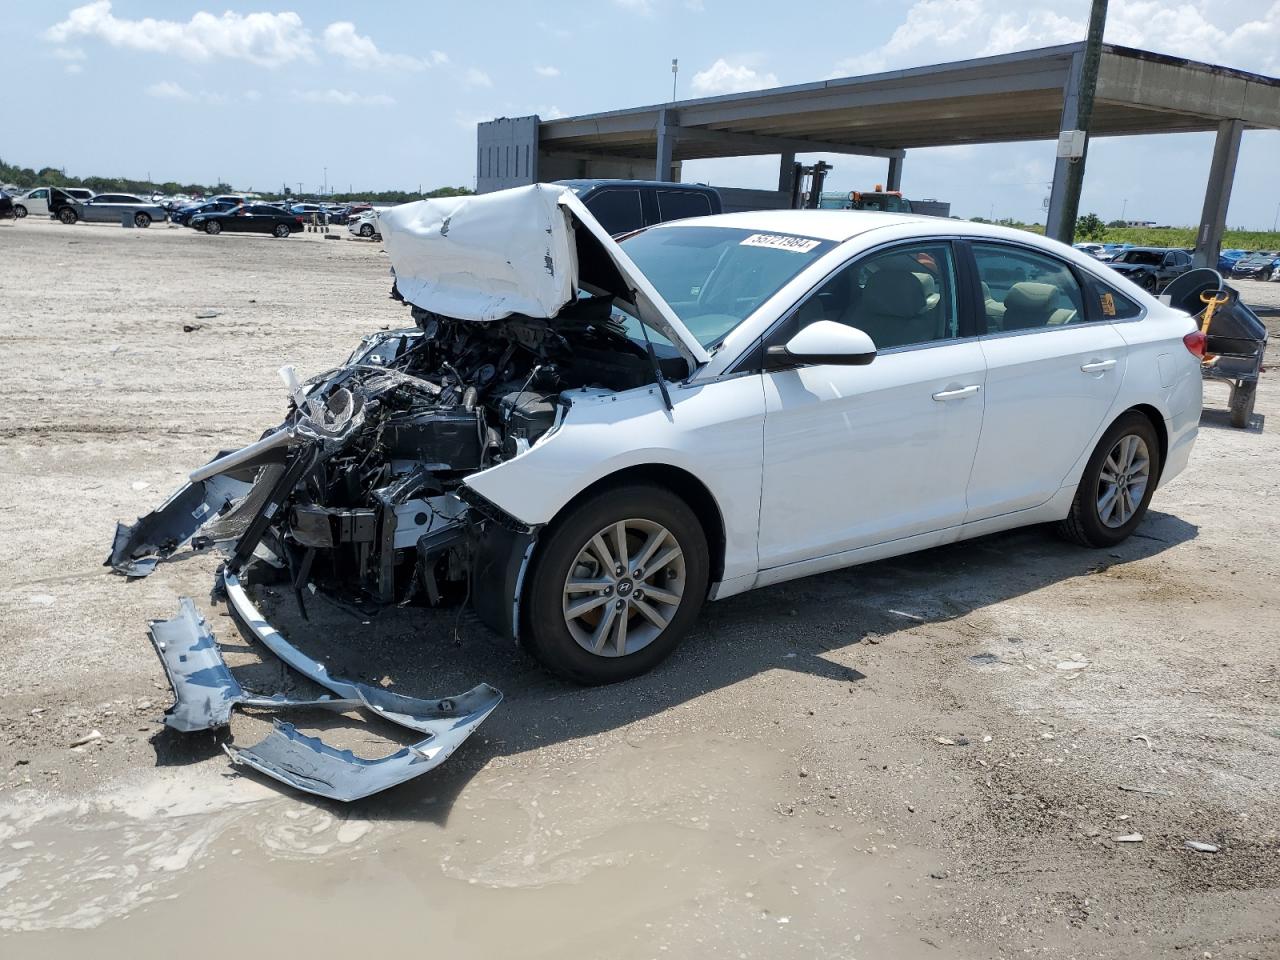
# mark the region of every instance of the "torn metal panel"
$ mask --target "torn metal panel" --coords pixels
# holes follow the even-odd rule
[[[415,718],[414,727],[430,734],[427,738],[383,758],[367,759],[298,732],[292,724],[277,722],[272,732],[261,742],[249,748],[228,750],[234,763],[242,763],[302,791],[344,802],[354,801],[397,785],[429,772],[449,758],[501,701],[501,694],[492,687],[481,685],[458,698],[459,714],[449,718],[425,716]]]
[[[228,668],[217,647],[215,638],[205,618],[200,614],[191,598],[182,597],[178,615],[171,620],[150,620],[149,632],[175,695],[175,705],[166,711],[165,725],[177,731],[188,732],[218,728],[228,725],[233,707],[238,705],[265,709],[316,708],[348,710],[365,706],[364,700],[355,699],[337,699],[327,696],[304,700],[290,699],[282,695],[258,696],[245,692]]]
[[[190,540],[204,524],[229,508],[234,501],[244,496],[250,489],[250,484],[228,476],[217,476],[199,483],[186,483],[157,509],[140,518],[132,525],[118,524],[110,555],[103,564],[128,577],[142,577],[151,573],[159,561],[169,558]]]

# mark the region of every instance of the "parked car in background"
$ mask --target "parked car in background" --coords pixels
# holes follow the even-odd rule
[[[1225,276],[1229,276],[1232,269],[1237,261],[1254,252],[1249,250],[1237,249],[1225,249],[1220,252],[1217,265],[1218,272]]]
[[[368,239],[379,237],[378,212],[370,208],[357,216],[350,219],[347,225],[350,233],[357,236]]]
[[[1105,252],[1105,248],[1102,244],[1094,242],[1081,242],[1072,244],[1074,248],[1096,259],[1102,259]]]
[[[693,217],[713,215],[723,211],[719,192],[706,185],[651,181],[604,179],[570,179],[556,182],[570,189],[612,236],[617,236],[660,223]]]
[[[265,204],[245,204],[221,211],[208,211],[193,215],[188,223],[191,228],[213,235],[225,232],[260,233],[273,235],[278,238],[287,238],[294,232],[302,231],[305,219],[300,215]]]
[[[161,206],[128,194],[111,194],[105,193],[96,195],[88,200],[79,200],[61,205],[57,211],[57,217],[63,224],[73,224],[80,220],[87,222],[120,223],[125,215],[130,216],[135,226],[146,228],[156,221],[164,222],[168,212]]]
[[[1157,292],[1173,279],[1191,269],[1193,264],[1192,257],[1185,250],[1149,247],[1131,247],[1117,253],[1108,263],[1111,268],[1149,292]]]
[[[18,219],[30,215],[55,217],[59,207],[70,200],[88,200],[94,196],[94,192],[85,188],[62,188],[38,187],[30,190],[14,199],[14,214]]]
[[[191,204],[170,211],[170,221],[179,225],[188,225],[191,217],[199,213],[222,212],[234,209],[240,204],[227,200],[216,200],[203,203]]]
[[[8,219],[15,218],[14,203],[9,193],[0,188],[0,219]]]
[[[1103,243],[1103,253],[1097,258],[1105,262],[1109,262],[1119,253],[1127,249],[1131,248],[1132,245],[1127,243]]]
[[[1244,279],[1270,280],[1276,267],[1280,262],[1280,252],[1274,251],[1257,251],[1238,258],[1232,265],[1230,272],[1231,278]]]

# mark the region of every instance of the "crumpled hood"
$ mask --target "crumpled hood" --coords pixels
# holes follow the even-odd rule
[[[516,314],[551,319],[576,296],[580,285],[595,286],[635,304],[641,319],[664,336],[694,365],[708,361],[710,357],[644,275],[568,188],[551,184],[536,184],[480,195],[432,199],[400,205],[382,212],[379,219],[383,242],[395,272],[398,291],[405,300],[424,309],[454,318],[479,322],[495,321]]]

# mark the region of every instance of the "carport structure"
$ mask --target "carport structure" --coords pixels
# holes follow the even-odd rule
[[[1078,80],[1086,47],[1083,42],[952,63],[544,121],[535,117],[497,120],[478,126],[477,187],[482,191],[540,180],[605,176],[677,180],[680,160],[780,154],[779,191],[789,194],[796,153],[848,154],[886,158],[886,187],[900,189],[905,153],[913,148],[1058,139],[1060,132],[1076,128]],[[1125,47],[1104,44],[1090,126],[1090,137],[1216,131],[1217,136],[1197,241],[1197,262],[1216,263],[1242,134],[1245,129],[1280,128],[1280,79]],[[1068,165],[1085,160],[1057,159],[1048,215],[1049,234],[1069,238],[1072,225],[1061,222]]]

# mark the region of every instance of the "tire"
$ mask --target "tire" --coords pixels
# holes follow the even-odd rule
[[[78,216],[75,210],[70,207],[62,207],[57,214],[59,220],[64,224],[71,225],[77,222]]]
[[[284,239],[290,236],[291,232],[287,224],[281,223],[275,226],[273,230],[273,235],[277,238]]]
[[[210,220],[205,222],[204,226],[205,232],[209,235],[218,235],[222,231],[221,224],[215,220]]]
[[[1233,427],[1245,429],[1250,425],[1256,398],[1257,381],[1249,381],[1232,387],[1229,403],[1230,422]]]
[[[16,204],[13,210],[15,219],[20,219],[25,218],[28,214],[26,207],[20,204]]]
[[[136,227],[141,228],[148,228],[152,222],[152,217],[144,212],[140,211],[134,214],[134,222]]]
[[[1067,539],[1085,546],[1099,548],[1114,546],[1127,538],[1142,521],[1159,479],[1162,464],[1158,436],[1149,419],[1136,410],[1122,415],[1104,435],[1087,463],[1068,516],[1059,526],[1059,533]],[[1117,464],[1121,467],[1120,477],[1133,477],[1120,484],[1107,482],[1107,477],[1117,475]],[[1145,476],[1132,471],[1145,458]],[[1109,500],[1106,495],[1113,487],[1116,493]],[[1142,479],[1141,490],[1137,489],[1137,479]]]
[[[556,520],[540,545],[527,581],[522,639],[527,648],[550,671],[584,685],[606,684],[628,679],[649,671],[673,651],[698,614],[707,592],[710,556],[704,531],[692,509],[672,492],[647,484],[631,484],[601,491],[572,508],[572,512]],[[633,576],[634,570],[606,571],[594,544],[599,539],[615,564],[619,554],[616,531],[622,526],[631,563],[648,553],[645,562],[662,564]],[[572,618],[569,613],[571,597],[583,597],[574,604],[593,603],[587,612]],[[605,584],[601,590],[570,590],[570,575],[580,583],[594,582]],[[597,653],[589,649],[593,636],[601,638]],[[661,601],[650,595],[660,589],[665,596]]]
[[[371,225],[366,223],[360,226],[359,235],[363,238],[371,238],[373,235],[373,229]]]
[[[1158,284],[1155,275],[1148,275],[1142,279],[1142,287],[1149,292],[1153,294],[1156,292]]]

